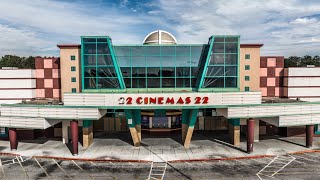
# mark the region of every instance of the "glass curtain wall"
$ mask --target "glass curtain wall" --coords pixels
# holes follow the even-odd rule
[[[215,37],[214,40],[208,65],[204,81],[201,88],[237,88],[238,65],[239,43],[239,37],[225,36],[227,37]]]
[[[156,45],[154,46],[148,45],[134,46],[114,46],[117,61],[118,61],[126,87],[127,88],[190,88],[195,87],[199,66],[199,62],[203,47],[203,45]]]
[[[119,82],[113,61],[111,53],[108,42],[108,37],[101,37],[97,38],[92,37],[88,38],[82,38],[82,47],[83,73],[84,89],[116,89],[120,88]]]

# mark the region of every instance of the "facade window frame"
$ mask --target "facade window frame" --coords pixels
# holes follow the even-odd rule
[[[76,71],[76,67],[75,66],[71,66],[71,71]]]
[[[71,82],[76,82],[76,77],[71,77]]]
[[[72,93],[76,93],[76,88],[72,88],[71,91]]]
[[[249,92],[250,91],[250,87],[245,87],[244,91],[245,89],[245,92]]]
[[[76,60],[76,59],[75,55],[71,55],[70,58],[72,61]]]
[[[250,81],[250,76],[245,76],[245,81]]]
[[[250,65],[245,65],[245,70],[250,70]]]
[[[245,59],[248,60],[250,59],[250,54],[245,54]]]

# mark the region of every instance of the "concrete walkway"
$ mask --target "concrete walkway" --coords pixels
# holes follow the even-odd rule
[[[227,142],[223,136],[211,136],[195,133],[192,139],[191,144],[189,149],[185,149],[178,139],[182,138],[177,135],[173,135],[169,137],[151,137],[147,135],[142,136],[143,145],[139,147],[134,147],[132,146],[130,137],[128,132],[97,138],[94,138],[94,142],[88,149],[84,149],[79,142],[79,156],[72,156],[68,147],[59,140],[54,140],[40,139],[32,141],[27,141],[19,142],[18,149],[17,151],[10,151],[9,141],[0,141],[0,151],[3,153],[12,153],[24,156],[43,156],[69,158],[93,159],[110,160],[131,160],[154,161],[167,161],[188,160],[220,158],[250,157],[255,156],[276,155],[311,150],[311,149],[304,147],[305,141],[305,137],[292,137],[286,138],[280,137],[264,138],[258,142],[254,142],[254,152],[250,154],[245,153],[246,145],[245,139],[241,139],[241,147],[235,147]],[[320,137],[314,137],[314,144],[312,149],[320,149]]]

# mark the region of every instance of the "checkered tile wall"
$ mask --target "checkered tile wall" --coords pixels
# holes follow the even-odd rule
[[[261,56],[260,61],[260,86],[263,98],[264,97],[282,97],[283,95],[283,88],[282,90],[283,84],[284,63],[284,57],[282,56],[271,57],[265,56]]]
[[[36,98],[45,99],[45,98],[54,99],[60,99],[61,88],[60,81],[60,59],[55,57],[49,58],[44,57],[44,58],[40,57],[36,57],[35,59],[36,77],[36,90],[37,88],[36,94]]]

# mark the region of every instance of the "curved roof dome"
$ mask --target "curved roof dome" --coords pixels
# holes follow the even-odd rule
[[[170,33],[166,31],[161,30],[157,30],[150,33],[146,36],[143,42],[143,44],[177,44],[177,42],[174,36]]]

